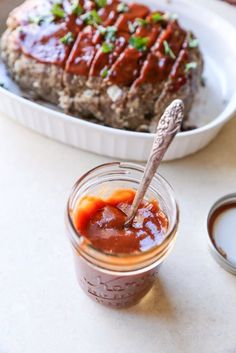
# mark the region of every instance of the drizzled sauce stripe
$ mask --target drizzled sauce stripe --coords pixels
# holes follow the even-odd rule
[[[74,45],[66,65],[66,71],[70,73],[79,75],[84,76],[89,76],[91,70],[91,75],[95,75],[100,67],[100,61],[105,61],[106,56],[102,55],[101,51],[97,45],[101,44],[103,39],[102,35],[98,35],[96,29],[91,29],[88,31],[86,26],[85,28],[79,35],[75,44]],[[113,16],[113,20],[115,21],[114,25],[120,32],[128,28],[128,23],[131,19],[135,19],[139,16],[144,16],[148,13],[149,9],[145,6],[137,4],[131,4],[129,7],[129,11],[124,14],[118,16],[120,17]],[[114,53],[114,55],[111,54],[108,58],[108,62],[113,63],[119,55],[124,48],[127,43],[125,42],[126,34],[115,44],[118,44],[117,49]],[[109,19],[111,25],[113,24],[109,18],[109,12],[104,11],[103,16],[103,20]],[[97,60],[95,64],[93,64],[93,60]],[[100,53],[96,55],[97,51]]]
[[[192,72],[188,73],[186,71],[186,64],[189,62],[190,58],[190,54],[194,49],[190,52],[188,48],[189,39],[190,37],[190,33],[187,33],[186,37],[181,50],[177,59],[171,70],[168,81],[166,83],[165,88],[163,94],[164,95],[168,92],[175,92],[177,91],[183,86],[187,83],[188,78],[191,73]],[[162,98],[161,96],[160,99]]]
[[[70,14],[71,5],[68,0],[64,0],[62,4],[63,10],[67,14],[65,18],[56,20],[48,23],[47,22],[40,25],[30,23],[36,19],[41,10],[43,14],[42,18],[47,21],[47,17],[51,15],[50,11],[51,7],[46,8],[47,12],[43,12],[41,5],[38,7],[34,6],[31,12],[28,10],[28,23],[23,26],[19,36],[19,42],[20,48],[24,54],[33,58],[42,63],[53,64],[65,68],[66,63],[72,49],[72,44],[65,44],[61,42],[61,38],[71,32],[74,38],[77,38],[77,35],[84,26],[83,22],[79,19],[74,14]],[[93,8],[92,2],[88,0],[84,0],[83,2],[84,10]],[[44,1],[45,5],[52,4],[52,1]]]
[[[120,54],[127,48],[131,35],[129,28],[129,22],[133,21],[137,18],[145,18],[146,14],[149,13],[149,9],[145,6],[134,4],[130,4],[129,11],[119,16],[117,20],[114,25],[117,29],[117,36],[116,40],[114,44],[114,50],[109,53],[103,53],[102,49],[99,49],[95,57],[90,70],[89,76],[93,76],[97,77],[101,76],[105,68],[108,72],[114,64],[119,60]]]
[[[176,92],[182,86],[187,82],[187,78],[188,76],[185,71],[185,63],[188,61],[189,57],[189,53],[188,46],[190,33],[187,33],[181,49],[177,58],[171,70],[162,92],[158,99],[157,104],[156,102],[157,107],[161,101],[164,100],[168,93],[169,92]]]
[[[72,49],[66,64],[65,70],[69,73],[84,76],[89,76],[90,69],[92,65],[94,59],[98,50],[99,44],[102,44],[103,37],[96,28],[90,26],[86,26],[79,34],[75,43]],[[99,11],[103,23],[109,24],[109,26],[114,24],[119,14],[118,14],[117,10],[118,2],[115,1],[109,4],[103,9]]]
[[[168,76],[175,61],[178,56],[184,41],[186,34],[186,32],[179,27],[176,22],[172,22],[167,25],[167,28],[162,31],[159,37],[148,55],[146,60],[143,64],[141,70],[140,75],[134,83],[132,87],[136,87],[142,84],[149,83],[155,84],[165,80]],[[167,42],[175,57],[171,57],[169,53],[165,53],[165,49],[164,44],[165,40]]]

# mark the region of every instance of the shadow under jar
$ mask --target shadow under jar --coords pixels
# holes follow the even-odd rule
[[[159,243],[147,250],[143,250],[130,253],[113,253],[101,250],[95,247],[88,238],[80,234],[74,223],[74,216],[79,202],[85,195],[105,198],[110,196],[114,191],[128,189],[136,191],[143,175],[144,168],[135,164],[114,162],[114,163],[105,164],[93,169],[81,177],[74,186],[68,201],[66,215],[66,224],[67,230],[72,246],[74,255],[76,272],[79,284],[87,295],[96,302],[114,308],[122,308],[131,306],[135,304],[149,292],[153,285],[156,278],[159,267],[169,254],[175,242],[178,223],[178,207],[174,197],[172,188],[166,180],[158,174],[155,175],[145,197],[146,200],[156,200],[160,209],[166,216],[168,220],[168,227],[162,239]]]

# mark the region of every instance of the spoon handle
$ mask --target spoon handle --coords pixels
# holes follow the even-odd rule
[[[157,169],[161,162],[165,153],[172,141],[175,136],[180,129],[184,114],[184,105],[182,101],[176,99],[168,106],[161,118],[158,124],[156,133],[151,153],[148,160],[144,173],[144,174],[136,194],[125,224],[126,226],[131,225],[134,218],[138,209],[139,205],[143,199],[150,184],[155,174]]]

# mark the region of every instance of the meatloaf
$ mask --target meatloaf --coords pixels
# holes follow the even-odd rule
[[[199,87],[203,68],[203,61],[197,39],[192,32],[187,31],[180,26],[176,16],[158,11],[151,11],[147,6],[134,3],[126,3],[114,0],[28,0],[10,13],[7,23],[7,28],[1,40],[1,54],[11,76],[21,87],[33,96],[60,106],[65,112],[112,127],[137,131],[153,132],[166,106],[175,98],[183,99],[185,105],[185,124],[196,93]]]

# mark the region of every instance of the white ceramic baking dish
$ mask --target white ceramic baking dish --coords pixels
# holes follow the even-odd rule
[[[195,102],[191,117],[192,121],[197,121],[199,128],[192,131],[179,133],[175,139],[166,156],[165,160],[177,159],[193,153],[204,147],[215,137],[222,127],[232,116],[236,110],[236,29],[222,17],[206,7],[207,3],[203,6],[188,0],[175,0],[169,1],[159,0],[157,4],[156,0],[147,0],[143,3],[155,8],[179,14],[180,23],[195,32],[199,39],[201,48],[204,54],[206,87],[202,89]],[[9,91],[0,87],[0,110],[5,114],[26,126],[49,137],[76,147],[99,154],[121,159],[142,161],[146,160],[152,144],[153,138],[152,134],[129,132],[102,126],[69,116],[59,111],[54,107],[41,103],[32,102],[22,97],[20,92],[14,84],[8,80],[7,84]],[[5,21],[10,10],[23,1],[17,0],[12,1],[0,0],[0,30],[4,31]],[[3,74],[3,68],[0,64],[0,81]],[[215,1],[215,7],[219,6]],[[231,11],[236,11],[233,7]]]

